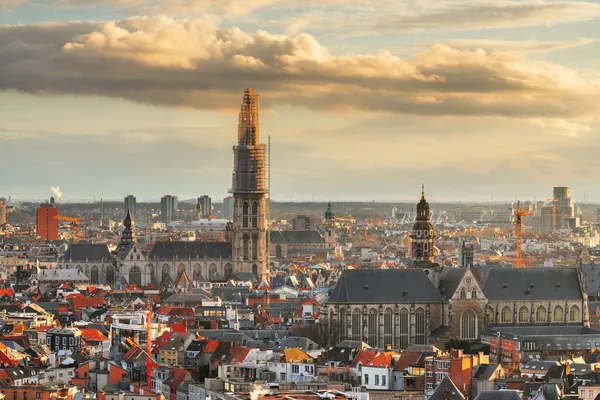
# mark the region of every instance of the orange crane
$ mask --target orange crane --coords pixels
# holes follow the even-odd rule
[[[154,368],[152,357],[152,338],[151,334],[152,330],[152,320],[153,316],[152,305],[150,300],[148,300],[147,305],[148,306],[146,323],[147,325],[147,335],[146,342],[147,347],[146,349],[147,353],[146,368],[146,378],[147,384],[149,389],[152,390],[152,384],[153,366]]]
[[[71,227],[73,234],[73,243],[77,243],[78,239],[79,231],[79,225],[83,220],[80,218],[61,216],[60,215],[55,217],[58,220],[71,222]]]
[[[514,214],[515,220],[515,235],[516,239],[515,242],[516,254],[514,264],[514,268],[522,268],[524,263],[523,264],[522,243],[522,217],[528,215],[532,215],[531,211],[522,211],[520,205],[520,201],[518,201],[516,210]]]

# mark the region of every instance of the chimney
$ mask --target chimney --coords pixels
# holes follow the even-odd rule
[[[97,400],[103,400],[105,399],[105,395],[104,391],[101,390],[97,392]]]
[[[392,348],[390,344],[386,344],[385,347],[385,351],[388,352],[392,350]]]

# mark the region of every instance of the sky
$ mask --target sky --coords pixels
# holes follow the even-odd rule
[[[271,136],[272,198],[277,201],[326,200],[395,201],[419,199],[422,180],[431,201],[545,200],[552,195],[552,186],[571,186],[576,201],[600,202],[600,1],[521,0],[0,0],[0,196],[22,199],[44,199],[52,195],[51,186],[61,187],[64,201],[120,198],[132,193],[141,201],[157,200],[166,193],[185,199],[210,194],[216,201],[225,197],[230,186],[239,107],[244,89],[251,86],[261,95],[261,132],[263,143]]]

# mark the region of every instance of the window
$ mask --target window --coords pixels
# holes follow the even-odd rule
[[[296,373],[296,374],[300,372],[299,369],[299,365],[292,365],[292,373]]]
[[[305,372],[310,372],[310,368],[311,370],[310,366],[306,365],[308,366],[305,366]]]
[[[364,376],[364,381],[365,385],[368,385],[369,383],[369,376],[370,375],[366,374]]]
[[[472,289],[471,296],[472,299],[476,299],[477,297],[477,291],[476,289]]]
[[[547,318],[547,314],[545,309],[543,306],[539,306],[536,312],[536,322],[546,322]]]
[[[62,343],[64,348],[65,347],[67,346],[67,338],[65,337],[63,337]]]
[[[257,228],[258,226],[258,204],[257,202],[253,202],[252,207],[252,226],[253,228]]]
[[[42,392],[36,392],[36,399],[42,399]]]
[[[511,323],[512,321],[512,314],[510,308],[506,306],[506,307],[503,308],[501,314],[501,322],[504,323]]]
[[[519,323],[525,323],[529,322],[529,310],[527,309],[528,308],[524,306],[519,309],[518,318]]]
[[[49,337],[46,338],[46,343],[47,345],[51,345],[51,338]]]
[[[386,386],[386,376],[384,375],[382,375],[382,386]]]
[[[578,307],[574,305],[574,306],[571,307],[569,314],[569,320],[572,322],[576,322],[580,320],[581,319],[579,306]]]
[[[461,289],[460,294],[460,299],[466,299],[466,291],[463,289]]]
[[[564,318],[563,314],[563,310],[562,307],[558,306],[556,307],[555,307],[553,315],[553,322],[563,322]]]
[[[244,202],[243,205],[243,219],[242,217],[243,223],[243,227],[246,228],[248,227],[249,211],[249,206],[248,202]]]
[[[379,375],[375,375],[375,386],[379,386]]]
[[[428,378],[433,378],[433,372],[427,372],[426,375]]]
[[[69,346],[73,346],[74,339],[75,338],[71,337],[69,339]]]
[[[460,337],[463,339],[477,339],[477,317],[475,313],[472,309],[467,309],[461,314],[460,321]]]
[[[57,335],[55,338],[55,344],[57,347],[60,343],[60,339]]]

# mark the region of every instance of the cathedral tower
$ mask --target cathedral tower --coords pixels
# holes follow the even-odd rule
[[[267,193],[265,160],[266,156],[266,146],[260,143],[259,102],[259,95],[255,94],[253,89],[245,89],[239,117],[237,144],[234,148],[234,166],[232,188],[234,200],[234,206],[232,240],[232,254],[235,272],[252,272],[263,282],[268,280],[268,252],[266,246],[267,225],[266,216],[266,197]]]
[[[412,241],[412,257],[415,262],[424,262],[422,261],[433,263],[435,255],[434,252],[434,242],[435,234],[433,226],[430,222],[430,212],[429,205],[424,196],[424,185],[422,185],[422,196],[417,206],[417,215],[413,230],[411,237]]]

